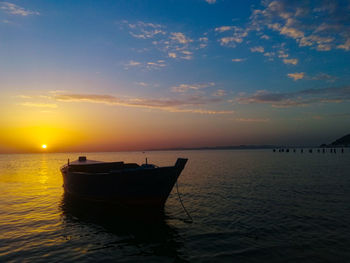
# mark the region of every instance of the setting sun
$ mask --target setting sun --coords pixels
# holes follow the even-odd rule
[[[44,149],[48,148],[47,147],[46,143],[45,145],[44,143],[41,147]]]

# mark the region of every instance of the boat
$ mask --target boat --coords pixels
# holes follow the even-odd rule
[[[160,167],[153,164],[147,164],[147,157],[145,164],[139,165],[135,163],[113,162],[106,162],[89,160],[84,156],[80,156],[76,161],[68,162],[60,168],[63,178],[63,184],[64,190],[67,195],[81,199],[116,204],[125,207],[151,207],[159,209],[163,209],[167,199],[172,189],[185,166],[188,159],[182,158],[178,158],[174,166]]]

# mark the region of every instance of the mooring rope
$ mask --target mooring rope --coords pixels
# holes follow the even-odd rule
[[[192,223],[193,221],[192,217],[191,216],[187,210],[186,209],[181,198],[178,187],[178,183],[176,180],[176,186],[178,197],[183,208],[187,215],[189,219],[190,220],[184,220],[184,222],[188,223]]]

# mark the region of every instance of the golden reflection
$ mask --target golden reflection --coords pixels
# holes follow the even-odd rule
[[[44,154],[42,159],[41,160],[39,172],[39,176],[38,181],[42,184],[46,184],[48,180],[48,163],[46,154]]]

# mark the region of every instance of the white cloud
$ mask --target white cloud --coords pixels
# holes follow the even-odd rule
[[[337,46],[338,49],[343,49],[347,51],[349,51],[350,49],[350,38],[348,38],[345,43]]]
[[[192,40],[186,37],[184,33],[178,32],[173,32],[175,33],[171,33],[171,37],[170,37],[171,39],[176,41],[181,44],[187,44],[191,42],[192,42]]]
[[[176,58],[177,57],[176,53],[172,52],[169,52],[168,55],[170,58]]]
[[[223,32],[231,30],[235,28],[234,26],[223,26],[215,28],[215,31],[223,33],[221,32]]]
[[[242,62],[246,60],[245,58],[236,58],[232,59],[232,62]]]
[[[305,74],[304,72],[299,72],[301,73],[291,73],[287,74],[288,77],[293,79],[295,81],[299,80],[304,78]]]
[[[166,66],[165,61],[163,60],[152,61],[143,63],[136,61],[130,60],[126,65],[125,63],[124,67],[127,71],[128,69],[133,67],[137,67],[145,69],[158,69]]]
[[[131,31],[129,31],[130,35],[131,35],[136,38],[143,39],[148,39],[153,38],[158,35],[164,35],[167,33],[163,30],[163,26],[158,24],[151,23],[147,23],[140,21],[134,24],[129,23],[126,21],[124,21],[124,24],[128,24],[127,25]]]
[[[199,41],[200,43],[199,48],[203,48],[207,47],[208,43],[208,38],[206,37],[202,37],[198,39],[200,40]]]
[[[260,46],[256,46],[258,47],[254,47],[250,48],[251,52],[265,53],[264,52],[264,47]]]
[[[215,83],[211,82],[212,83],[196,84],[181,84],[177,86],[174,86],[170,89],[174,92],[178,92],[181,93],[186,92],[190,90],[198,90],[210,87],[215,86]]]
[[[235,26],[222,26],[215,29],[216,32],[223,33],[227,34],[227,32],[229,33],[228,35],[220,38],[219,41],[222,46],[226,46],[234,48],[235,46],[236,48],[236,44],[242,43],[245,37],[247,37],[248,33],[248,30]]]
[[[298,64],[298,59],[283,59],[283,63],[285,64],[289,64],[296,65]]]
[[[211,4],[215,4],[216,2],[216,0],[204,0],[208,3]]]
[[[28,10],[25,9],[12,3],[6,2],[0,2],[0,9],[5,11],[6,13],[14,15],[26,16],[33,15],[40,15],[40,13],[36,11]]]
[[[281,35],[295,40],[300,47],[309,47],[321,51],[329,51],[336,47],[348,50],[343,44],[350,36],[350,26],[348,20],[350,10],[350,6],[341,4],[339,1],[298,1],[281,0],[277,1],[261,1],[264,7],[253,11],[249,27],[258,32],[264,32],[265,28],[276,31]],[[350,50],[350,42],[348,47]],[[316,3],[317,8],[314,7]]]

